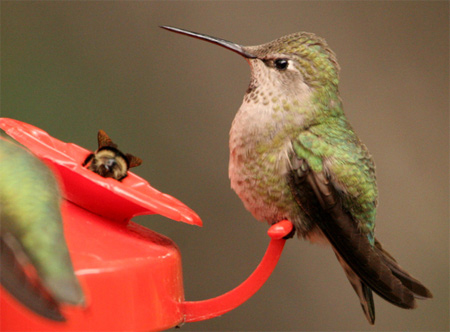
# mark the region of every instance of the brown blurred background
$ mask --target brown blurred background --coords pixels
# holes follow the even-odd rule
[[[1,46],[2,50],[1,115],[34,124],[62,140],[95,150],[97,129],[104,129],[121,148],[142,158],[145,164],[133,170],[158,189],[182,200],[202,217],[205,227],[199,228],[152,216],[139,217],[135,220],[173,239],[179,246],[183,256],[185,293],[188,300],[206,299],[223,293],[235,287],[253,271],[265,251],[268,242],[267,225],[256,222],[230,188],[227,172],[229,127],[249,82],[249,67],[243,59],[219,47],[162,30],[157,25],[171,25],[209,34],[243,44],[260,44],[286,34],[302,30],[313,32],[325,38],[336,53],[342,68],[340,90],[349,119],[376,159],[380,193],[377,236],[404,267],[430,287],[435,296],[434,300],[419,303],[419,308],[411,311],[399,309],[376,297],[377,318],[375,328],[368,325],[353,291],[331,250],[294,239],[289,241],[274,274],[259,292],[242,306],[220,318],[184,325],[181,331],[218,330],[315,330],[424,331],[449,329],[449,227],[448,191],[449,37],[449,2],[326,2],[83,2],[1,2]]]

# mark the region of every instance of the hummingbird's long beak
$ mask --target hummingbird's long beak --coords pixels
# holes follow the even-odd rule
[[[178,33],[196,38],[210,42],[228,49],[237,53],[244,57],[249,59],[253,59],[257,58],[256,56],[247,52],[244,47],[238,44],[233,43],[229,41],[199,33],[194,32],[173,27],[167,26],[160,26],[161,28]]]

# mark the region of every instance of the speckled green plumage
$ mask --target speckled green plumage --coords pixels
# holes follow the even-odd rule
[[[14,246],[18,245],[15,249],[21,249],[35,268],[44,286],[57,301],[74,304],[80,304],[84,301],[81,289],[75,276],[67,247],[64,238],[62,219],[60,209],[60,198],[58,186],[52,173],[43,163],[22,147],[15,143],[0,136],[0,191],[1,225],[1,236]]]

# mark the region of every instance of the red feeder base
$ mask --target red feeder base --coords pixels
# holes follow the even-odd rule
[[[212,299],[191,302],[184,300],[181,260],[179,249],[170,239],[129,221],[134,216],[146,214],[160,214],[168,218],[190,224],[201,226],[202,222],[195,213],[180,201],[153,188],[143,179],[130,172],[122,182],[103,178],[80,165],[90,152],[76,145],[59,141],[38,128],[12,119],[0,119],[0,127],[10,136],[25,146],[52,168],[60,181],[64,200],[61,211],[63,216],[65,236],[75,270],[86,296],[86,308],[68,307],[60,308],[67,322],[56,322],[40,317],[22,305],[0,287],[1,331],[158,331],[167,329],[186,322],[193,322],[212,318],[232,310],[250,298],[265,282],[277,264],[285,243],[284,237],[291,232],[293,225],[288,221],[282,221],[269,228],[270,243],[265,255],[253,274],[239,286],[227,293]]]
[[[184,297],[182,280],[181,257],[177,246],[169,239],[132,222],[125,225],[116,223],[89,212],[69,202],[65,201],[62,207],[66,237],[75,269],[87,298],[86,308],[63,307],[62,312],[68,321],[62,323],[54,322],[38,316],[19,303],[2,289],[1,294],[1,329],[6,331],[147,331],[168,329],[182,322],[185,318],[181,307]]]

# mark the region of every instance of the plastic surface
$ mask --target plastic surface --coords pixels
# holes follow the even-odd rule
[[[170,239],[129,221],[132,217],[144,214],[159,214],[178,221],[201,226],[202,222],[195,212],[176,199],[153,188],[143,179],[130,172],[122,182],[100,176],[84,168],[81,164],[90,152],[76,145],[59,141],[36,127],[16,120],[2,118],[0,122],[0,128],[17,141],[25,146],[51,167],[59,178],[64,199],[61,210],[63,216],[65,236],[76,273],[83,287],[87,301],[85,308],[63,307],[62,312],[68,321],[61,323],[53,322],[37,316],[19,303],[0,287],[1,329],[11,331],[153,331],[167,329],[183,323],[208,319],[224,314],[248,300],[266,281],[275,267],[284,247],[285,241],[284,237],[292,231],[292,224],[288,221],[282,221],[272,226],[268,232],[271,239],[269,246],[261,262],[249,278],[236,288],[218,297],[202,301],[184,301],[181,261],[181,256],[176,245]]]
[[[145,214],[160,214],[168,218],[200,226],[202,221],[193,211],[176,199],[153,188],[143,179],[130,172],[122,182],[102,177],[82,167],[81,163],[90,152],[76,145],[62,142],[50,136],[45,132],[31,125],[15,120],[2,118],[0,122],[0,128],[18,142],[25,146],[52,168],[59,179],[64,199],[61,210],[63,216],[65,236],[76,273],[81,283],[87,299],[86,308],[63,307],[62,312],[68,321],[61,323],[53,322],[38,316],[20,304],[1,288],[1,329],[11,331],[145,331],[167,329],[185,321],[181,304],[184,299],[182,277],[181,256],[176,245],[169,239],[129,221],[134,216]]]
[[[274,225],[269,229],[268,233],[271,238],[268,248],[261,262],[249,278],[236,288],[218,297],[202,301],[187,301],[183,303],[185,315],[185,322],[192,322],[204,320],[219,316],[237,307],[246,301],[257,292],[270,276],[277,264],[283,250],[286,241],[283,237],[289,234],[292,230],[293,226],[290,221],[284,220]]]
[[[168,329],[184,321],[184,315],[181,304],[184,299],[184,291],[182,281],[181,255],[175,244],[169,239],[132,222],[125,224],[115,222],[94,214],[65,200],[62,206],[65,234],[75,270],[86,296],[86,308],[67,306],[61,308],[67,322],[57,323],[38,316],[19,303],[2,289],[0,294],[1,318],[1,330],[6,331],[151,331]]]

